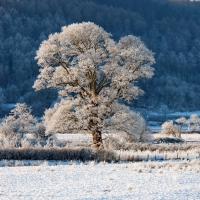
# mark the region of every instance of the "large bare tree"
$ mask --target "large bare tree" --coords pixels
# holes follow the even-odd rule
[[[40,73],[34,85],[37,90],[45,88],[57,88],[61,91],[59,93],[62,98],[61,102],[56,104],[54,108],[46,111],[46,120],[47,132],[54,129],[60,132],[78,130],[76,131],[85,130],[92,134],[95,147],[98,148],[102,145],[102,131],[107,128],[109,124],[116,124],[111,121],[116,116],[120,116],[123,122],[127,124],[126,128],[133,125],[130,120],[124,120],[130,110],[119,103],[120,99],[128,101],[144,93],[134,83],[141,78],[151,78],[153,74],[153,68],[150,67],[155,62],[152,52],[142,43],[140,39],[131,35],[123,37],[117,43],[111,38],[111,34],[107,33],[104,29],[90,22],[85,23],[73,24],[62,28],[61,32],[50,35],[48,39],[42,42],[38,51],[36,58],[40,67]],[[119,122],[117,128],[119,131]]]

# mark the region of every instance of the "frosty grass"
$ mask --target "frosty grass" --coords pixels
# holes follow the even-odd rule
[[[109,199],[118,200],[142,200],[166,199],[177,200],[196,200],[200,199],[200,176],[199,169],[200,163],[199,159],[194,161],[166,162],[151,162],[129,163],[104,163],[106,162],[96,163],[93,161],[86,163],[74,162],[51,162],[43,161],[30,163],[30,166],[21,166],[24,162],[13,162],[15,166],[7,167],[10,165],[4,161],[5,167],[0,167],[0,200],[16,200],[20,199],[29,200],[35,199],[40,200],[56,199],[54,200],[76,200],[88,200],[92,199],[105,200]]]

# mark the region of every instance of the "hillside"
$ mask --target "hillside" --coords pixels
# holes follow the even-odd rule
[[[104,0],[50,0],[22,0],[18,1],[12,0],[0,0],[0,103],[11,103],[24,102],[33,107],[34,115],[41,116],[45,108],[49,107],[56,98],[56,91],[46,90],[36,92],[31,88],[38,74],[38,67],[34,58],[40,43],[52,33],[59,32],[62,26],[77,22],[87,21],[91,21],[101,26],[107,31],[111,33],[116,41],[122,36],[129,34],[135,35],[141,38],[148,48],[155,52],[156,64],[154,65],[155,71],[155,75],[152,79],[138,82],[145,92],[145,95],[132,103],[132,106],[137,108],[158,109],[164,105],[173,110],[193,110],[200,109],[199,98],[200,100],[200,85],[199,81],[200,73],[200,2],[179,1],[133,0],[112,0],[108,1]],[[6,114],[2,110],[1,115]]]

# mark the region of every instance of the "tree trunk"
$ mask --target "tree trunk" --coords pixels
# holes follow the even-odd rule
[[[92,134],[93,144],[96,149],[98,149],[102,147],[103,147],[102,138],[102,131],[101,131],[102,129],[100,124],[102,123],[99,122],[98,109],[98,105],[97,103],[93,103],[92,107],[90,108],[91,110],[90,109],[89,121],[89,125],[88,127],[90,131]]]
[[[96,149],[100,149],[98,148],[102,147],[103,143],[102,142],[102,135],[100,131],[96,130],[96,131],[92,133],[93,140],[93,144]]]

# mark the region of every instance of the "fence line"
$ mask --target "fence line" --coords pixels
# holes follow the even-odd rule
[[[192,153],[184,152],[172,152],[156,153],[152,152],[146,153],[141,152],[141,153],[134,152],[134,153],[124,151],[117,151],[116,153],[116,157],[117,155],[119,161],[153,161],[170,160],[187,160],[200,159],[200,152],[190,152]]]

